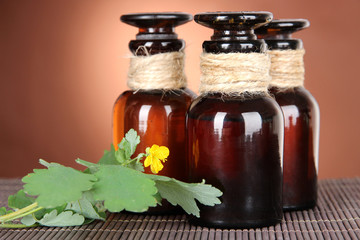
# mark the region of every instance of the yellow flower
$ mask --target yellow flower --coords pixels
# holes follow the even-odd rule
[[[150,166],[153,173],[156,174],[163,169],[163,164],[160,162],[162,161],[164,162],[168,159],[166,159],[169,155],[169,150],[167,147],[163,146],[159,146],[155,144],[150,148],[147,148],[146,150],[147,156],[144,162],[144,166],[146,167]]]

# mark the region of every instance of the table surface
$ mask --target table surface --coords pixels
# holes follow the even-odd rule
[[[178,240],[183,239],[360,239],[360,178],[353,178],[349,179],[332,179],[319,181],[318,200],[317,206],[313,210],[288,212],[284,214],[283,222],[274,226],[254,229],[218,229],[198,227],[189,224],[186,219],[186,215],[173,215],[157,216],[133,214],[110,214],[105,222],[101,221],[96,221],[90,224],[76,227],[56,227],[52,228],[48,227],[40,227],[24,229],[0,229],[0,239],[63,239],[67,240],[72,239],[150,239],[174,239]],[[7,196],[16,192],[22,185],[18,179],[0,179],[0,206],[6,206],[7,202]]]

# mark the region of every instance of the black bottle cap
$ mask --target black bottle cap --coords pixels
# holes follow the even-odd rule
[[[308,20],[304,19],[276,19],[271,22],[255,30],[256,35],[270,35],[268,36],[285,34],[287,36],[292,33],[299,31],[310,26],[310,22]]]
[[[120,16],[121,21],[128,24],[139,28],[139,32],[137,35],[136,39],[140,40],[149,39],[177,39],[177,36],[174,30],[175,27],[183,24],[192,20],[192,15],[186,13],[174,12],[164,12],[162,13],[144,13],[128,14]]]
[[[241,52],[263,52],[266,48],[263,40],[257,40],[256,36],[254,33],[254,29],[258,28],[268,23],[272,20],[272,13],[268,12],[211,12],[207,13],[196,14],[194,18],[198,24],[214,29],[214,33],[211,39],[213,41],[206,41],[203,43],[203,47],[206,52],[218,53]]]
[[[302,40],[292,38],[291,34],[295,32],[299,31],[310,26],[310,22],[305,19],[278,19],[280,20],[275,20],[255,30],[255,32],[260,40],[264,38],[270,49],[297,49],[302,48]]]
[[[268,12],[211,12],[207,13],[200,13],[195,15],[194,20],[198,23],[202,25],[213,29],[222,30],[248,30],[257,28],[268,23],[272,20],[272,13]]]

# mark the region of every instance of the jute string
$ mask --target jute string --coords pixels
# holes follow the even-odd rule
[[[170,52],[168,53],[162,53],[153,55],[141,56],[133,56],[131,57],[127,83],[129,88],[133,90],[146,89],[177,89],[182,88],[187,86],[186,78],[184,72],[184,58],[185,54],[182,52]]]
[[[202,75],[199,92],[201,93],[210,92],[220,92],[233,95],[240,94],[246,92],[250,93],[259,92],[267,92],[270,79],[269,73],[270,63],[268,55],[261,53],[223,53],[219,54],[203,53],[200,58],[200,63]]]
[[[276,50],[268,51],[271,59],[271,63],[270,74],[272,78],[270,85],[271,86],[282,88],[291,88],[305,85],[304,84],[304,72],[305,74],[303,57],[305,53],[305,49],[300,49],[296,50]]]

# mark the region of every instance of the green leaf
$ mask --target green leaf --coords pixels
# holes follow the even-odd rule
[[[118,151],[123,151],[124,153],[124,158],[129,160],[132,155],[133,154],[131,150],[131,145],[125,138],[120,142]]]
[[[34,169],[34,173],[27,175],[21,180],[25,183],[24,190],[27,194],[31,195],[38,196],[36,200],[40,206],[47,208],[53,208],[70,202],[79,200],[82,196],[82,192],[87,191],[91,189],[97,178],[92,175],[83,173],[72,168],[71,168],[60,165],[51,167],[48,169]]]
[[[144,172],[144,167],[142,163],[141,162],[137,162],[136,161],[129,163],[127,166],[127,167],[135,170],[140,172]]]
[[[34,213],[33,212],[33,216],[35,219],[39,219],[43,218],[44,215],[53,211],[53,210],[57,210],[58,213],[63,212],[65,209],[67,204],[63,204],[63,205],[55,207],[56,208],[44,208],[39,210]]]
[[[156,182],[156,186],[162,198],[167,199],[173,206],[180,205],[188,214],[192,214],[198,217],[200,216],[200,211],[196,203],[195,199],[201,203],[208,206],[214,206],[215,204],[219,204],[222,202],[218,199],[222,194],[222,192],[216,188],[204,182],[200,183],[187,183],[179,181],[175,179],[163,176],[154,175],[148,174],[147,176],[152,179]]]
[[[86,225],[91,223],[96,220],[94,219],[85,218],[84,223],[83,221],[83,225]]]
[[[119,148],[125,150],[125,158],[128,159],[133,155],[136,150],[137,145],[140,143],[140,136],[138,136],[136,131],[134,129],[130,129],[125,135],[125,138],[123,138],[119,145]]]
[[[116,165],[123,164],[126,160],[130,159],[125,157],[125,150],[123,149],[118,148],[118,150],[115,150],[114,145],[111,144],[111,146],[110,151],[106,150],[105,149],[103,157],[99,160],[98,164],[107,165]],[[124,138],[123,141],[125,141]]]
[[[21,223],[27,226],[30,226],[36,223],[37,221],[33,216],[31,213],[30,215],[28,215],[24,216],[21,220]]]
[[[67,210],[71,210],[82,215],[86,218],[94,219],[105,220],[105,218],[99,214],[92,204],[90,200],[88,199],[88,195],[83,194],[82,198],[80,200],[73,202],[67,204],[66,209]]]
[[[116,160],[115,153],[115,149],[113,144],[111,144],[110,151],[106,150],[104,151],[104,155],[102,157],[99,161],[98,164],[113,165],[119,164],[120,163]]]
[[[130,143],[131,155],[135,152],[137,146],[140,142],[140,136],[138,136],[136,131],[134,129],[130,129],[125,135],[125,139]]]
[[[129,156],[127,156],[124,150],[119,148],[115,153],[114,155],[117,162],[117,164],[122,164],[131,157]]]
[[[38,221],[41,225],[46,226],[56,226],[58,227],[71,226],[83,225],[85,219],[84,216],[82,216],[76,213],[75,214],[71,211],[66,211],[59,213],[58,215],[56,210],[53,210],[53,211],[47,214],[45,214],[43,218]]]
[[[162,204],[162,198],[159,192],[158,192],[153,196],[155,197],[158,204],[159,205],[161,206]]]
[[[125,210],[135,212],[142,212],[148,209],[149,206],[156,206],[156,200],[153,195],[157,192],[154,181],[148,178],[143,174],[135,170],[117,165],[100,165],[99,171],[94,174],[99,180],[94,184],[92,192],[95,200],[104,201],[104,206],[111,212],[119,212],[125,209]]]
[[[26,207],[31,204],[34,203],[35,199],[25,194],[24,190],[19,190],[17,193],[8,197],[8,207],[9,207],[13,209],[20,209]]]
[[[8,210],[4,207],[1,207],[0,210],[0,216],[2,216],[13,212],[14,211]]]

